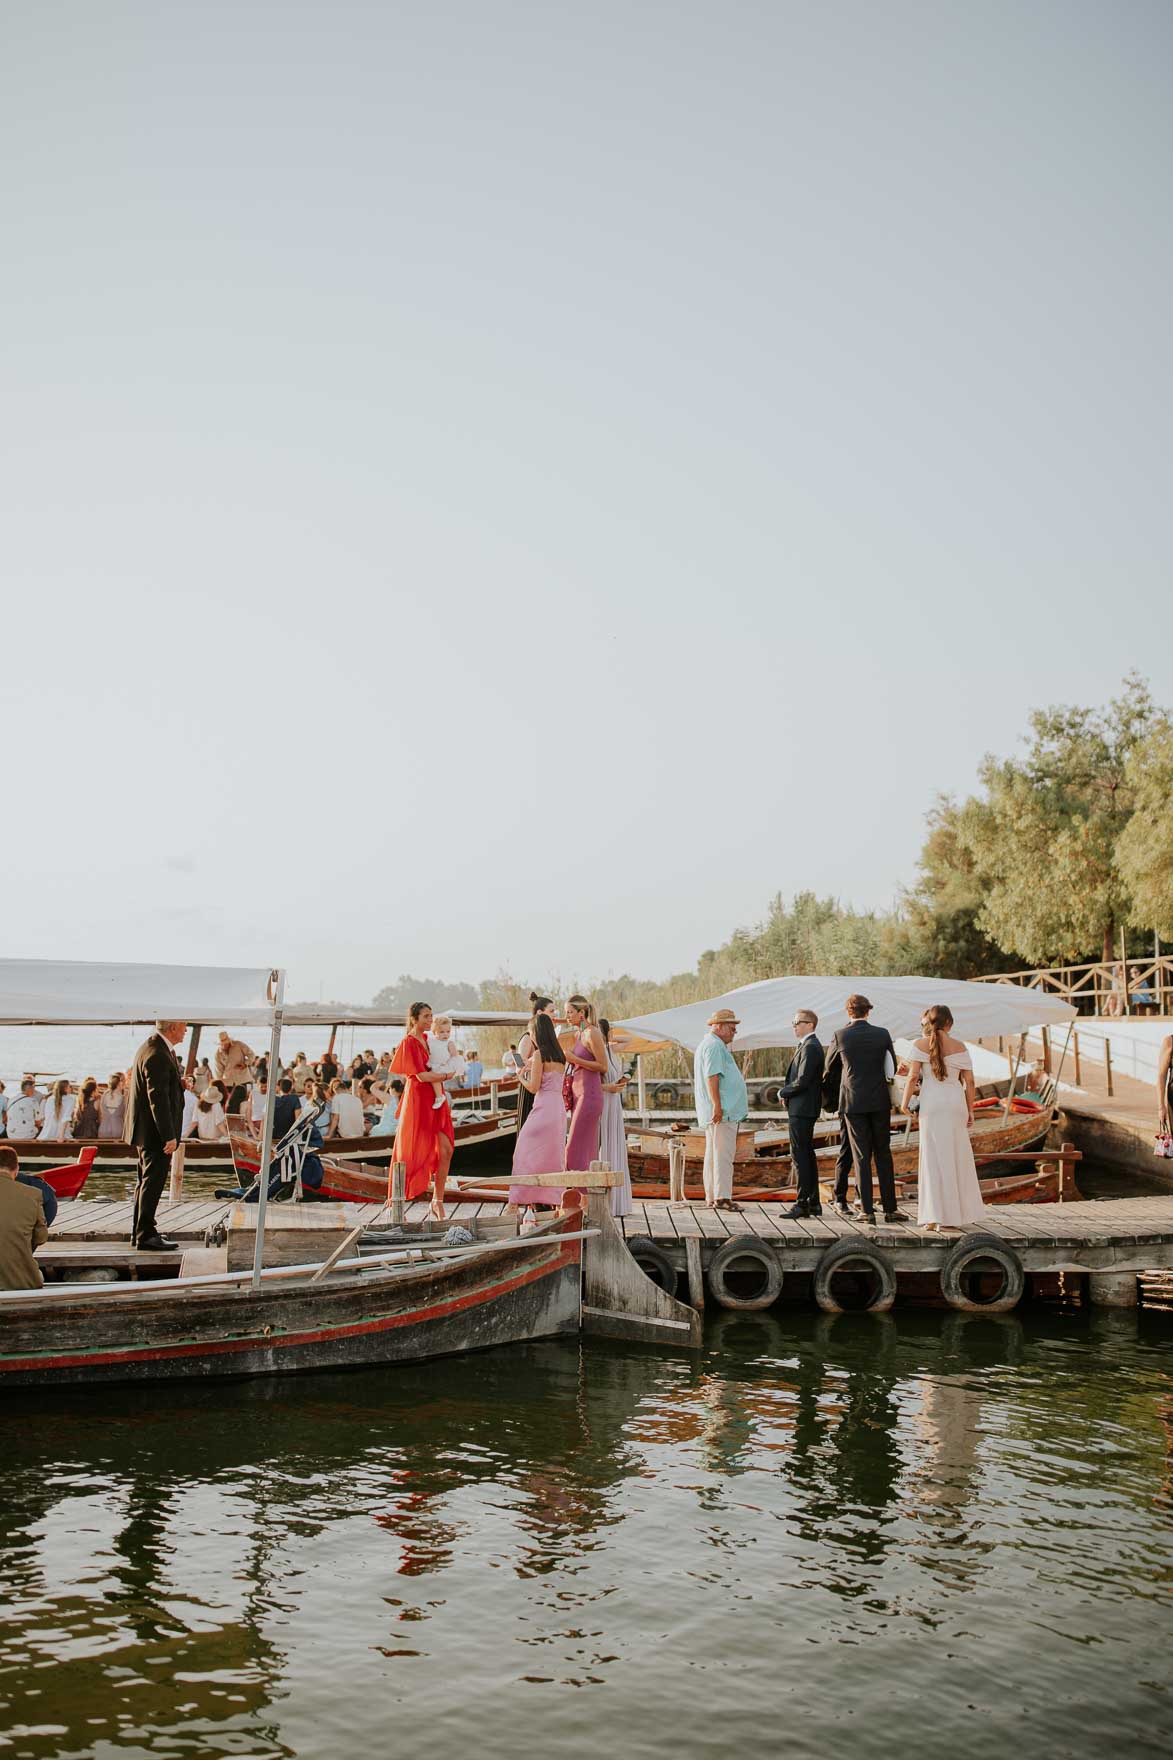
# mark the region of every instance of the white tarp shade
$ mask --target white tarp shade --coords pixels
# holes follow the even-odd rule
[[[709,999],[618,1023],[635,1034],[651,1039],[665,1039],[692,1050],[705,1034],[709,1018],[717,1009],[732,1008],[741,1021],[734,1044],[735,1051],[793,1046],[798,1042],[791,1023],[799,1008],[818,1014],[818,1035],[823,1044],[847,1022],[846,999],[851,993],[862,993],[873,1003],[872,1023],[888,1028],[894,1037],[919,1038],[924,1010],[934,1004],[947,1004],[954,1016],[954,1034],[965,1040],[1012,1034],[1040,1025],[1057,1026],[1075,1018],[1076,1009],[1039,991],[1012,985],[918,977],[860,977],[808,976],[764,980]]]
[[[406,1011],[382,1011],[371,1008],[349,1007],[344,1004],[329,1005],[290,1003],[283,1009],[283,1022],[290,1026],[322,1026],[345,1025],[376,1027],[403,1027],[406,1023]],[[504,1026],[523,1028],[529,1023],[529,1011],[483,1011],[436,1007],[435,1014],[448,1014],[455,1026],[483,1027]]]
[[[246,1027],[267,1026],[273,1019],[270,980],[275,994],[275,975],[270,969],[232,968],[36,960],[0,960],[0,1025],[109,1025],[151,1023],[158,1019],[176,1019],[192,1024]]]

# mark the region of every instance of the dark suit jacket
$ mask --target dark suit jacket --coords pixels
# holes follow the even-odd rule
[[[821,1110],[821,1086],[824,1067],[824,1049],[813,1031],[803,1039],[797,1049],[787,1072],[787,1078],[780,1091],[787,1105],[788,1115],[793,1118],[817,1118]]]
[[[125,1122],[126,1140],[147,1149],[161,1150],[167,1142],[180,1139],[183,1114],[183,1088],[175,1055],[170,1045],[158,1034],[153,1034],[138,1050],[130,1076]]]
[[[852,1022],[835,1033],[827,1057],[827,1069],[841,1063],[840,1113],[886,1112],[890,1110],[891,1099],[885,1067],[885,1054],[891,1054],[893,1071],[897,1063],[895,1048],[889,1031],[864,1020]]]

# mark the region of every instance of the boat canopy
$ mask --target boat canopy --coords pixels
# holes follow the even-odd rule
[[[273,1026],[281,976],[277,969],[10,959],[0,961],[0,1025],[88,1026],[154,1023],[158,1019],[182,1020],[189,1025],[246,1028]],[[281,1007],[283,1026],[352,1025],[404,1027],[404,1011],[383,1011],[340,1004],[285,1004]],[[447,1010],[455,1025],[525,1027],[529,1012],[452,1010]]]
[[[88,1026],[151,1023],[158,1019],[181,1020],[189,1024],[246,1027],[270,1026],[274,1018],[279,974],[271,968],[236,968],[130,963],[0,959],[0,1025]]]
[[[662,1039],[692,1050],[705,1034],[712,1013],[729,1007],[740,1019],[734,1048],[741,1051],[797,1045],[798,1040],[791,1023],[796,1012],[809,1010],[817,1014],[819,1038],[824,1042],[847,1022],[846,998],[860,992],[873,1003],[871,1022],[887,1028],[894,1037],[919,1038],[924,1010],[935,1004],[946,1004],[953,1014],[955,1035],[965,1040],[1018,1034],[1032,1027],[1061,1025],[1075,1019],[1076,1008],[1040,991],[1009,984],[942,979],[919,976],[810,976],[768,979],[734,989],[719,996],[618,1023],[624,1029],[645,1039]]]

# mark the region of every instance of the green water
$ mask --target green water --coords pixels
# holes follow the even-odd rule
[[[135,1755],[544,1755],[1043,1756],[1169,1752],[1173,1557],[1173,1314],[1040,1310],[1000,1320],[939,1313],[831,1320],[801,1311],[713,1318],[699,1358],[572,1342],[501,1352],[396,1372],[5,1403],[1,1492],[0,1755]]]

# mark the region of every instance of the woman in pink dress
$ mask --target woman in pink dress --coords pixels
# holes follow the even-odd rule
[[[530,1029],[535,1046],[520,1081],[535,1099],[518,1135],[513,1158],[513,1179],[508,1192],[510,1207],[533,1204],[560,1205],[562,1194],[560,1190],[526,1182],[526,1178],[559,1171],[563,1165],[566,1114],[561,1091],[566,1061],[549,1014],[539,1010]]]
[[[600,1131],[603,1106],[602,1082],[607,1070],[607,1047],[593,1007],[585,996],[573,995],[566,1004],[566,1020],[577,1031],[573,1045],[566,1049],[566,1058],[572,1069],[573,1106],[564,1162],[566,1171],[587,1171],[600,1154]],[[577,1191],[566,1191],[563,1208],[582,1208],[583,1194]]]

